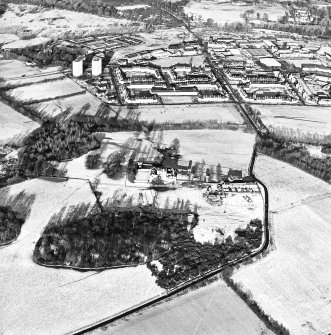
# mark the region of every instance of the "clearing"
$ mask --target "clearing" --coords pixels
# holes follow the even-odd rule
[[[331,279],[331,264],[329,256],[331,249],[328,241],[331,237],[330,221],[331,217],[331,189],[330,185],[287,164],[264,156],[258,156],[255,167],[256,174],[268,186],[270,193],[270,206],[273,236],[275,244],[269,254],[260,261],[250,265],[244,266],[233,275],[233,279],[242,286],[244,290],[250,292],[253,298],[265,312],[287,328],[291,334],[306,335],[328,333],[331,325],[329,316],[331,315],[330,295]]]
[[[111,324],[105,329],[98,329],[88,334],[95,335],[99,334],[104,335],[117,334],[126,335],[133,334],[137,335],[172,334],[182,335],[193,334],[244,335],[248,334],[253,335],[257,335],[262,334],[269,335],[273,334],[248,307],[222,280],[218,281],[207,286],[191,292],[158,305],[153,306],[137,314]]]
[[[169,106],[165,105],[161,106],[140,106],[135,109],[122,109],[119,115],[125,119],[138,117],[138,120],[152,122],[154,120],[156,124],[171,123],[187,123],[215,121],[218,123],[226,123],[226,122],[238,124],[243,124],[244,121],[235,107],[235,105],[230,103],[220,103],[216,104],[207,104],[199,105],[195,104],[187,105],[177,105]]]
[[[0,103],[0,122],[1,126],[0,137],[0,144],[11,143],[18,145],[20,145],[23,139],[35,129],[39,127],[38,123],[21,114],[17,112],[12,108],[1,102]]]
[[[88,182],[83,180],[72,180],[57,182],[40,179],[32,180],[1,189],[1,205],[15,202],[14,197],[24,191],[23,198],[32,199],[31,211],[16,242],[0,250],[0,286],[2,301],[0,312],[2,319],[0,330],[12,334],[56,334],[69,332],[110,315],[117,313],[136,304],[160,294],[162,290],[155,284],[155,280],[146,266],[119,269],[98,273],[93,271],[86,273],[64,269],[47,268],[36,264],[32,261],[32,255],[35,243],[39,238],[42,231],[53,215],[57,213],[64,207],[71,212],[71,206],[83,205],[82,214],[90,209],[95,202],[95,198],[90,189]]]
[[[252,107],[260,112],[262,120],[266,125],[278,133],[292,133],[292,136],[299,136],[305,134],[310,134],[327,135],[331,133],[331,117],[330,109],[325,107],[305,106],[287,106],[255,105]]]
[[[203,55],[198,55],[194,56],[178,56],[163,58],[157,59],[150,62],[158,66],[165,67],[169,67],[178,64],[191,64],[196,67],[203,66],[205,61],[205,56]]]

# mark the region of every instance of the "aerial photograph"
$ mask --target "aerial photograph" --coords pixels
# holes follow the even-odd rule
[[[331,0],[0,0],[0,335],[331,335]]]

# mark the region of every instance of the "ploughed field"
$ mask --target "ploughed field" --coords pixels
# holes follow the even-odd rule
[[[296,335],[328,333],[331,325],[330,320],[331,310],[330,306],[331,266],[329,255],[331,251],[329,241],[331,234],[330,220],[331,216],[331,186],[285,163],[261,155],[256,162],[255,169],[256,175],[268,186],[270,198],[271,229],[274,242],[268,255],[258,262],[243,267],[234,274],[233,279],[246,291],[251,293],[252,297],[263,310],[277,321],[289,329],[290,333]]]

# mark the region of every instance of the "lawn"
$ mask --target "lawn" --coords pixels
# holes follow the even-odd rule
[[[255,171],[258,177],[263,180],[269,189],[272,232],[274,239],[274,245],[268,255],[260,261],[250,265],[244,266],[234,274],[233,278],[236,282],[241,284],[244,290],[251,292],[253,298],[266,313],[289,329],[290,333],[296,335],[329,333],[331,309],[329,302],[331,281],[331,264],[329,255],[331,251],[329,241],[331,234],[330,222],[331,216],[331,186],[287,164],[262,156],[257,159]]]
[[[35,129],[39,127],[38,123],[21,114],[17,112],[12,108],[0,102],[0,122],[1,126],[0,137],[0,144],[10,143],[17,144],[21,144],[22,140]]]

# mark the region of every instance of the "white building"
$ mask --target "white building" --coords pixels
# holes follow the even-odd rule
[[[79,59],[77,59],[72,62],[72,73],[74,77],[79,77],[83,75],[83,59],[81,58]]]
[[[98,76],[102,74],[102,58],[98,57],[94,57],[92,60],[92,76]]]

